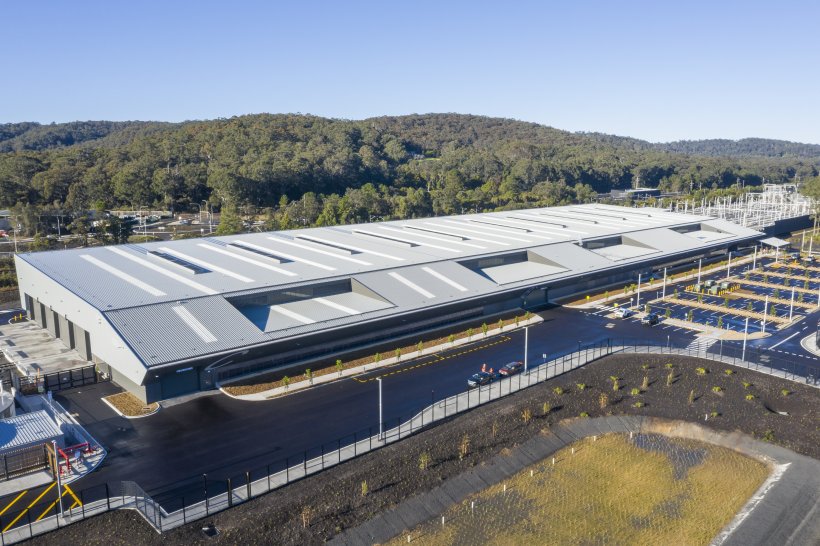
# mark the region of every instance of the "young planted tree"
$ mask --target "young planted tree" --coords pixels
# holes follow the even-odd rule
[[[470,445],[470,439],[468,434],[464,434],[459,445],[459,449],[458,451],[459,457],[459,461],[463,460],[469,453]]]
[[[421,341],[419,341],[416,346],[418,354],[421,355],[421,354],[423,350],[423,342]]]
[[[287,391],[289,389],[290,379],[288,376],[284,376],[282,379],[282,384],[284,388]]]
[[[488,326],[485,321],[483,324],[482,322],[481,329],[483,334],[486,338],[488,331]]]
[[[341,377],[344,367],[342,361],[343,360],[337,359],[335,365],[337,371],[339,375],[339,377]]]
[[[402,353],[401,348],[396,348],[394,354],[397,362],[401,360],[401,357]]]
[[[601,393],[599,397],[599,404],[601,409],[605,409],[609,402],[609,399],[606,393]]]
[[[309,368],[305,370],[304,374],[304,378],[311,384],[313,384],[313,375],[312,370]]]
[[[420,454],[419,459],[419,469],[423,471],[428,469],[431,459],[429,452],[425,451]]]

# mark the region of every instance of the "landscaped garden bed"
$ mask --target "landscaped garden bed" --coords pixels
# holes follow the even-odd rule
[[[742,432],[815,458],[820,458],[820,429],[816,423],[820,410],[820,392],[815,388],[715,362],[678,356],[624,354],[610,356],[547,382],[460,415],[426,431],[216,515],[160,535],[131,511],[110,512],[33,540],[33,544],[77,543],[90,544],[189,544],[206,540],[200,528],[213,522],[221,533],[207,542],[215,544],[321,544],[343,530],[361,524],[406,499],[429,490],[464,471],[522,443],[560,420],[587,415],[591,417],[613,414],[638,414],[700,422],[715,429]]]

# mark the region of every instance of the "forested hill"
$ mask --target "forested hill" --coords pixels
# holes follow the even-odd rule
[[[109,135],[116,134],[119,142],[127,142],[130,129],[137,128],[145,129],[151,127],[160,127],[168,124],[152,122],[129,121],[123,122],[99,121],[78,121],[69,123],[43,125],[29,122],[9,124],[0,124],[0,152],[32,150],[36,151],[75,145],[98,140]]]
[[[653,145],[656,149],[695,155],[747,157],[753,156],[774,157],[782,157],[786,156],[806,158],[815,158],[820,157],[820,145],[814,144],[808,144],[777,140],[754,138],[748,138],[735,141],[720,139],[689,141],[679,141]]]
[[[42,208],[82,211],[97,207],[149,207],[189,211],[204,199],[217,208],[286,210],[285,227],[297,214],[302,224],[351,222],[375,216],[399,218],[454,213],[462,210],[544,206],[588,200],[596,193],[638,184],[673,191],[729,187],[741,179],[748,185],[817,177],[820,157],[811,146],[764,140],[702,146],[699,152],[679,153],[673,146],[695,146],[696,142],[655,145],[637,139],[563,131],[532,123],[470,115],[438,114],[372,118],[358,121],[330,119],[306,115],[260,115],[179,123],[129,122],[82,122],[58,125],[13,124],[0,129],[0,208],[25,207],[33,219]],[[738,155],[711,155],[722,150],[739,150]],[[744,153],[757,148],[761,154]]]

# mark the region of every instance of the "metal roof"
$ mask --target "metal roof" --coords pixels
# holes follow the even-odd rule
[[[40,443],[44,443],[62,436],[62,433],[45,410],[38,410],[6,419],[0,420],[0,451],[6,451]]]
[[[763,244],[776,248],[780,248],[791,245],[789,242],[779,238],[773,237],[769,237],[759,241]]]
[[[653,208],[632,208],[593,204],[441,217],[171,241],[23,254],[18,256],[101,311],[134,353],[149,367],[263,343],[324,329],[548,282],[573,275],[635,263],[673,253],[698,250],[761,236],[759,232],[709,217],[680,214]]]

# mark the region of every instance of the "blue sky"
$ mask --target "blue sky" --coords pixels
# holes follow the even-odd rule
[[[516,118],[574,131],[597,131],[659,141],[685,139],[763,137],[820,143],[820,1],[742,1],[631,2],[570,0],[537,2],[427,1],[412,2],[300,1],[287,2],[142,0],[129,2],[10,0],[3,5],[4,53],[0,68],[0,122],[32,121],[53,122],[90,119],[182,121],[264,112],[298,112],[353,119],[382,115],[436,112],[456,112]]]

